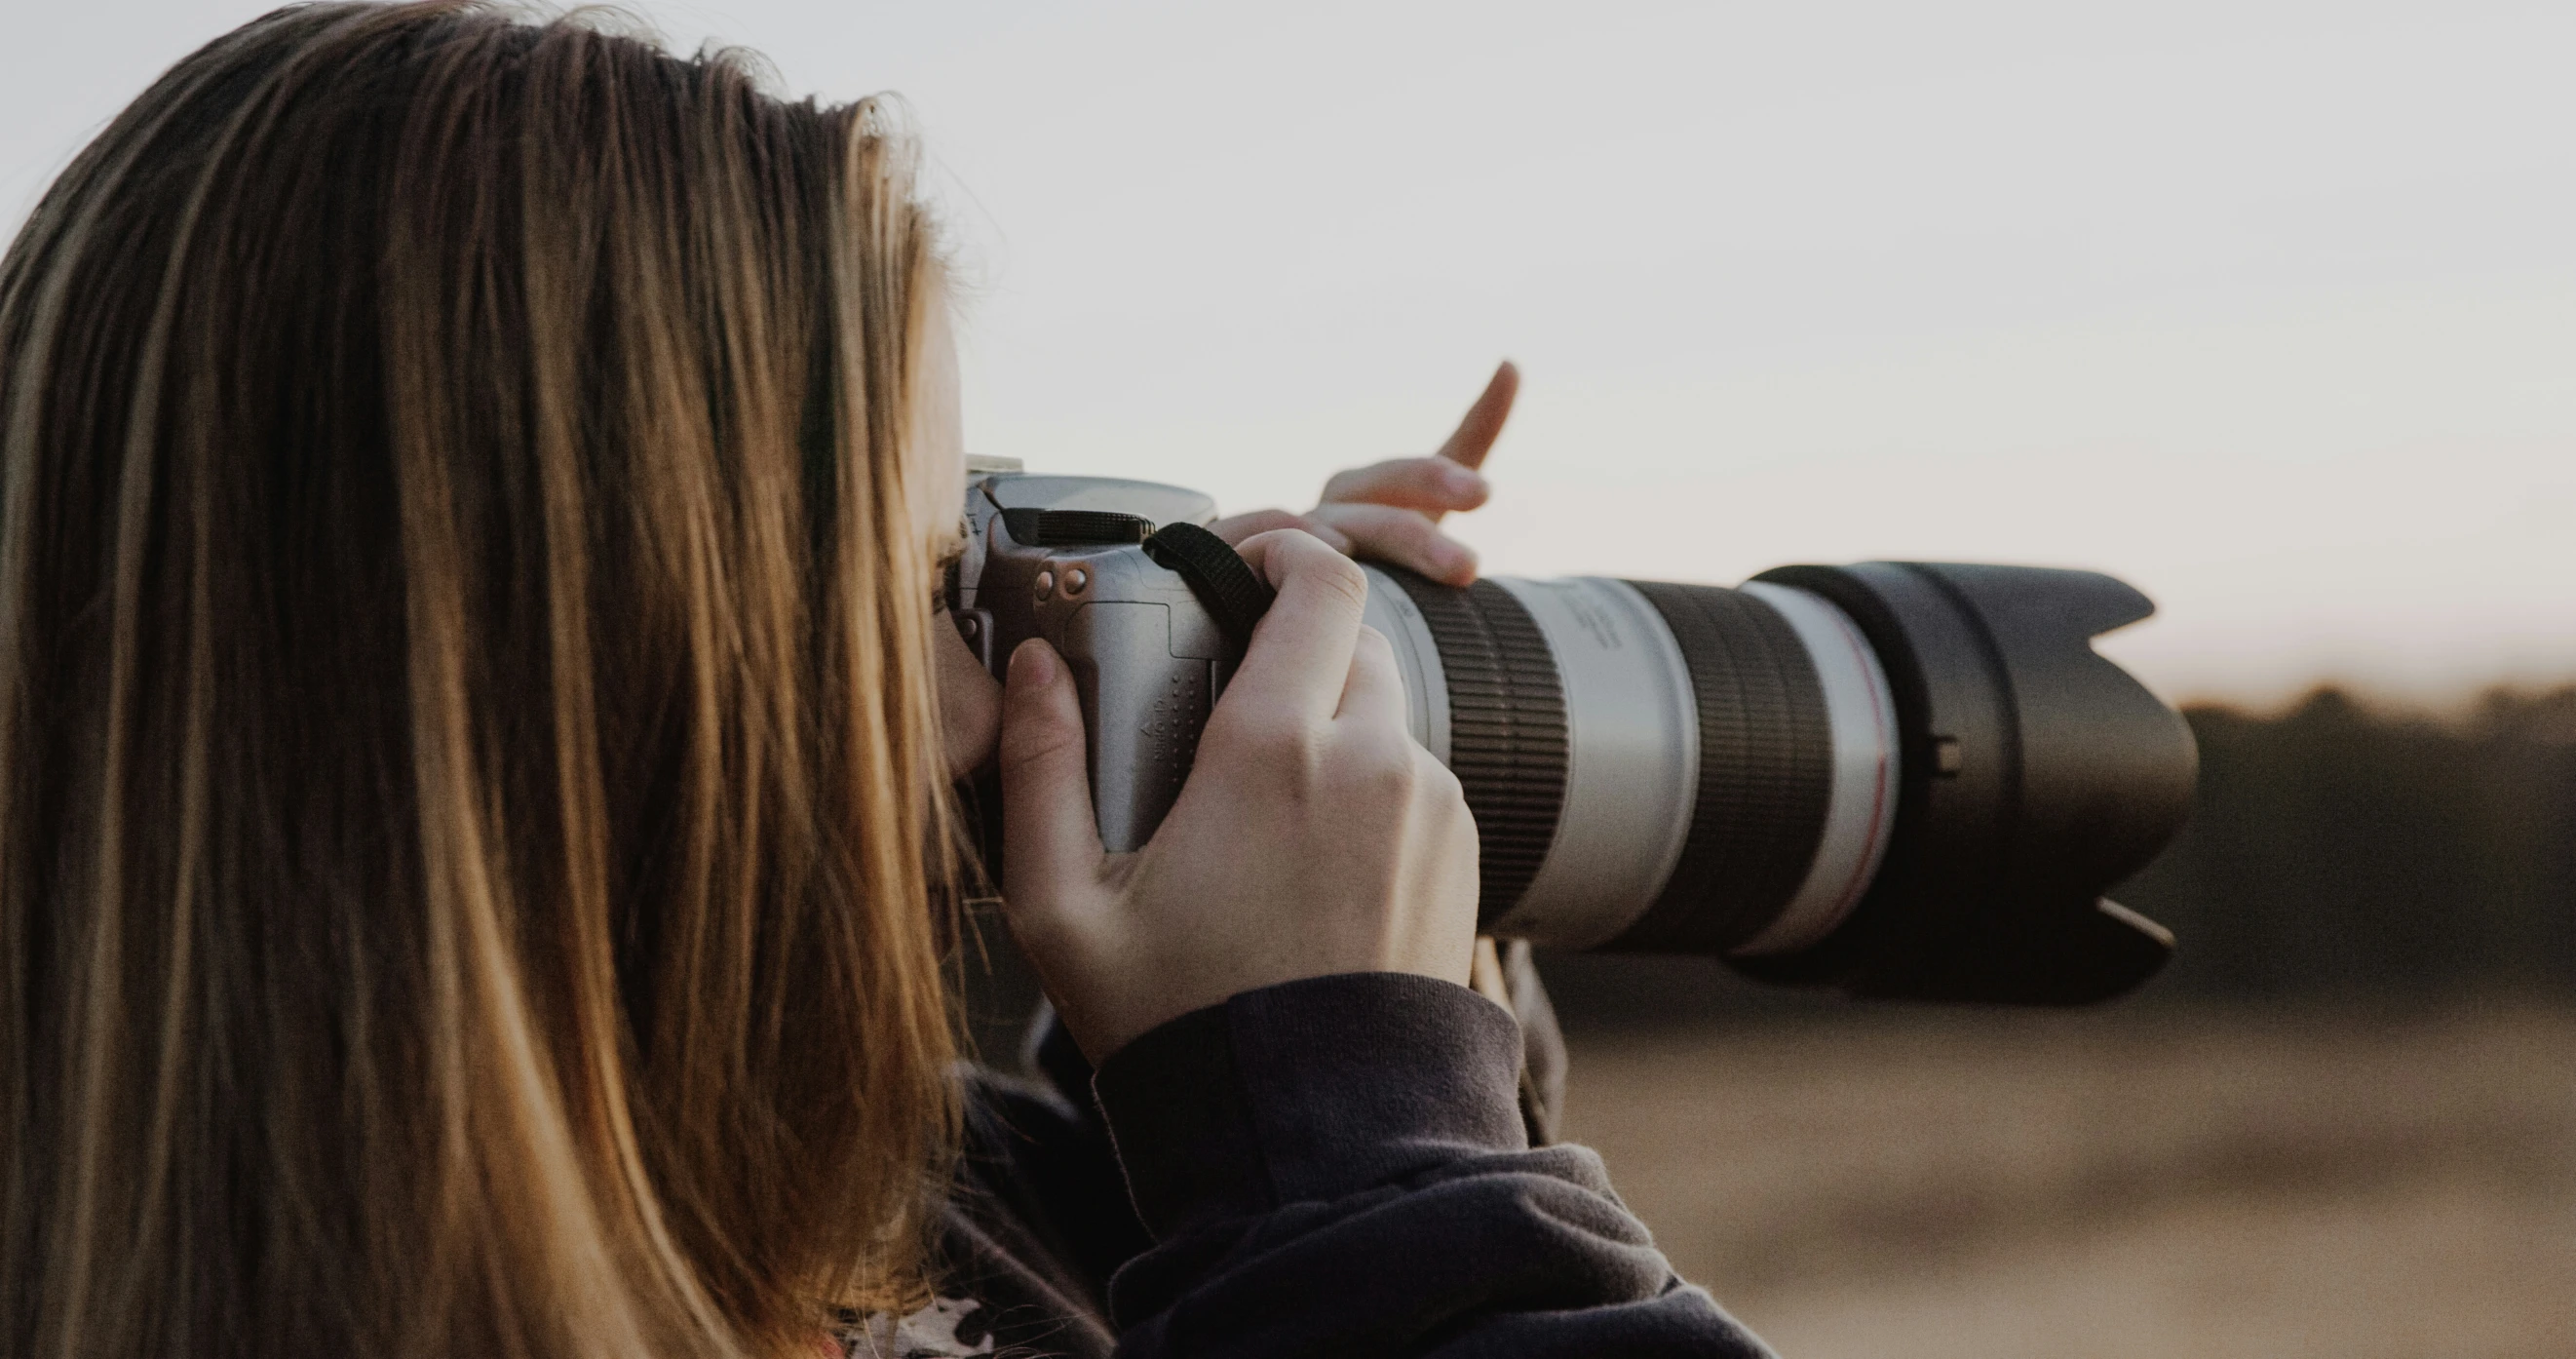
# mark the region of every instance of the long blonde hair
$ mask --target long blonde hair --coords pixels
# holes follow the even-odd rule
[[[281,9],[181,61],[84,150],[41,201],[0,267],[0,1195],[0,1349],[14,1355],[729,1355],[806,1350],[837,1307],[889,1306],[913,1289],[955,1113],[936,921],[948,834],[926,645],[932,572],[909,497],[928,492],[905,457],[909,384],[937,265],[902,138],[881,107],[784,103],[724,55],[685,60],[582,21],[529,24],[468,4]]]

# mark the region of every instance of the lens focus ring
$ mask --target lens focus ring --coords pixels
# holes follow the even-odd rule
[[[1723,953],[1767,926],[1795,896],[1817,854],[1833,784],[1831,732],[1821,684],[1803,642],[1776,609],[1747,593],[1714,587],[1631,581],[1663,617],[1685,658],[1695,694],[1700,740],[1699,783],[1684,851],[1658,901],[1611,947],[1622,950]]]
[[[1459,780],[1480,836],[1480,923],[1491,923],[1518,903],[1543,863],[1554,840],[1565,797],[1569,734],[1563,688],[1545,638],[1520,602],[1501,586],[1483,579],[1464,590],[1439,585],[1409,571],[1381,567],[1418,606],[1437,646],[1449,696],[1450,768]]]

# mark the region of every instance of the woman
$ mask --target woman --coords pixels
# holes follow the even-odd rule
[[[778,102],[723,58],[681,62],[627,38],[438,4],[280,10],[182,61],[79,156],[38,207],[0,269],[0,976],[6,997],[0,1336],[9,1355],[807,1355],[823,1349],[1090,1354],[1757,1353],[1702,1293],[1677,1283],[1580,1149],[1527,1150],[1512,1100],[1518,1030],[1470,990],[1474,834],[1451,779],[1405,738],[1384,641],[1358,627],[1358,572],[1317,536],[1259,519],[1230,525],[1280,596],[1213,719],[1183,799],[1145,852],[1110,862],[1092,834],[1068,678],[1042,645],[1015,657],[1000,695],[934,613],[963,474],[940,266],[903,149],[876,109]],[[1011,920],[1097,1077],[1097,1098],[953,1072],[942,936],[961,871],[946,785],[1001,748]],[[1305,527],[1448,574],[1473,570],[1420,514],[1475,500],[1426,459],[1364,474]],[[1463,436],[1479,457],[1509,397],[1507,379]]]

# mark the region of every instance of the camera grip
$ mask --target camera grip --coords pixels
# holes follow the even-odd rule
[[[1104,848],[1113,853],[1140,850],[1169,811],[1192,767],[1196,746],[1214,701],[1216,660],[1175,655],[1172,643],[1173,605],[1150,602],[1094,602],[1075,611],[1064,626],[1062,653],[1075,679],[1088,741],[1095,813]]]
[[[1157,533],[1142,518],[1106,509],[1007,506],[985,518],[985,551],[972,601],[958,597],[987,641],[988,664],[999,666],[1023,637],[1042,637],[1054,646],[1072,671],[1086,733],[1086,761],[1101,840],[1110,853],[1142,849],[1177,798],[1193,764],[1199,735],[1255,624],[1273,601],[1272,589],[1222,539],[1191,522],[1168,523]]]

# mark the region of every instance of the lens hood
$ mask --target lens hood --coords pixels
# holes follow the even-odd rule
[[[1977,564],[1873,562],[1839,567],[1785,566],[1755,578],[1809,591],[1834,603],[1860,628],[1885,667],[1901,725],[1901,798],[1885,861],[1872,888],[1833,935],[1801,953],[1732,960],[1754,978],[1881,998],[2067,1005],[2095,1002],[2128,991],[2160,969],[2173,947],[2170,933],[2098,894],[2146,865],[2187,819],[2197,771],[2196,744],[2181,717],[2090,646],[2092,637],[2148,617],[2154,605],[2127,584],[2096,572]]]

